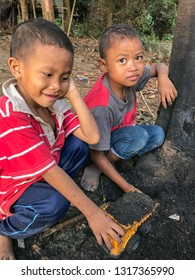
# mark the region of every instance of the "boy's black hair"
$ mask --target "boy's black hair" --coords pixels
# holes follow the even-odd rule
[[[58,46],[67,50],[71,53],[74,54],[73,46],[70,40],[66,34],[55,24],[49,21],[39,18],[40,19],[34,19],[28,20],[17,25],[12,35],[10,50],[10,56],[22,59],[25,59],[33,52],[35,44],[38,43],[45,45],[49,45]]]
[[[100,57],[103,59],[105,59],[107,50],[110,48],[116,39],[119,40],[120,38],[120,40],[128,38],[132,39],[136,38],[140,40],[142,42],[141,38],[139,34],[136,29],[129,25],[124,23],[119,23],[121,24],[115,24],[105,30],[102,34],[99,41],[99,49]]]

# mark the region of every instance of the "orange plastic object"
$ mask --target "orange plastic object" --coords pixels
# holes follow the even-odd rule
[[[146,215],[139,221],[135,221],[133,225],[125,225],[121,224],[117,221],[116,221],[112,215],[108,214],[110,217],[124,229],[125,233],[121,238],[122,239],[122,243],[117,243],[110,235],[110,240],[113,247],[112,251],[111,249],[111,254],[115,256],[119,256],[124,250],[125,249],[127,244],[130,239],[136,232],[139,226],[145,222],[153,213],[159,205],[160,204],[156,204],[155,208],[151,212]],[[102,209],[106,211],[106,207]]]

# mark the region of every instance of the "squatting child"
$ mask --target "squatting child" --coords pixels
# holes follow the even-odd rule
[[[120,187],[124,192],[135,191],[139,191],[122,177],[116,169],[114,163],[120,160],[125,160],[130,159],[135,156],[140,156],[162,145],[165,137],[163,129],[157,125],[152,125],[136,124],[136,91],[140,91],[148,82],[151,77],[158,77],[158,90],[163,107],[166,108],[168,103],[170,106],[177,96],[177,91],[168,76],[168,68],[166,64],[162,63],[153,64],[149,66],[145,66],[143,45],[139,34],[134,28],[126,24],[117,24],[108,28],[102,35],[99,42],[99,54],[100,52],[99,65],[100,69],[103,73],[86,96],[85,101],[95,118],[99,128],[101,136],[100,141],[96,144],[90,145],[90,153],[93,164],[86,167],[81,182],[83,188],[89,191],[93,191],[97,189],[99,182],[99,178],[102,172]]]
[[[99,140],[99,130],[93,117],[75,86],[71,77],[74,53],[72,44],[69,39],[59,27],[51,22],[41,19],[36,19],[24,22],[18,25],[13,33],[11,44],[11,52],[8,63],[14,78],[7,81],[3,84],[3,94],[0,98],[0,259],[15,259],[12,243],[12,239],[23,239],[40,232],[58,222],[66,213],[71,203],[84,214],[99,244],[103,242],[111,249],[110,240],[108,234],[114,238],[117,242],[121,242],[120,236],[124,234],[123,229],[108,217],[103,210],[96,206],[81,190],[72,179],[84,163],[88,155],[89,148],[87,144],[96,144]]]

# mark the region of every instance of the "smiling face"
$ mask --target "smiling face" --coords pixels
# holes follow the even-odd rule
[[[144,60],[143,47],[141,41],[137,38],[124,38],[126,39],[115,40],[110,48],[107,49],[105,59],[100,59],[100,68],[103,72],[108,73],[109,77],[110,84],[112,89],[116,94],[120,96],[123,92],[124,87],[130,87],[135,85],[143,74],[144,66]]]
[[[35,108],[42,107],[47,108],[53,105],[57,99],[61,98],[65,95],[68,90],[69,84],[69,79],[72,71],[73,63],[73,54],[69,51],[63,48],[57,46],[49,45],[44,45],[37,43],[34,47],[34,51],[25,59],[19,59],[12,57],[9,59],[9,63],[10,69],[17,81],[17,88],[20,93],[23,97],[30,108]]]

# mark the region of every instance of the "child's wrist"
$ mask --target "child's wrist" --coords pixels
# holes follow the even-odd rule
[[[162,73],[158,75],[157,79],[160,81],[160,80],[169,79],[168,74],[169,73]]]

